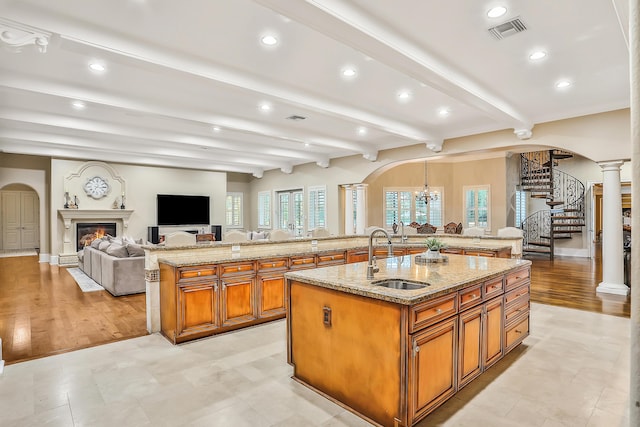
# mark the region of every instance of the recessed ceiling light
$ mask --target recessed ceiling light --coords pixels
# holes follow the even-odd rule
[[[529,59],[532,60],[538,60],[546,57],[547,55],[548,54],[544,51],[535,51],[529,55]]]
[[[506,7],[502,6],[497,6],[492,8],[487,12],[487,16],[490,18],[495,18],[503,16],[507,11]]]
[[[74,100],[71,104],[74,109],[81,110],[85,108],[86,106],[84,102],[76,100],[75,102]]]
[[[359,127],[357,130],[357,133],[360,135],[365,135],[367,133],[367,129],[363,127]]]
[[[443,107],[438,110],[438,115],[442,116],[443,117],[447,116],[450,114],[450,110],[446,107]]]
[[[103,72],[106,70],[106,66],[105,68],[104,64],[97,62],[92,62],[89,64],[89,68],[93,71],[99,72]]]
[[[557,88],[561,89],[566,88],[572,85],[572,84],[573,83],[568,80],[560,80],[555,84],[556,88]]]
[[[347,67],[342,70],[342,75],[345,77],[355,77],[357,73],[358,72],[354,69],[356,68],[348,67]]]
[[[278,43],[278,39],[275,36],[271,35],[266,35],[261,38],[261,42],[265,45],[270,46],[276,45]]]
[[[309,148],[310,146],[310,144],[308,143],[304,143],[305,148]]]
[[[222,129],[218,126],[213,126],[212,129],[214,132],[220,132],[221,130]]]
[[[263,103],[259,105],[259,109],[262,111],[267,112],[271,110],[271,105],[267,103]]]
[[[411,98],[411,94],[409,91],[405,90],[402,90],[397,93],[397,96],[400,101],[407,101]]]

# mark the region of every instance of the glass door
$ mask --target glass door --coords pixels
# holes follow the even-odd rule
[[[277,224],[279,229],[287,230],[294,236],[302,236],[304,232],[304,199],[303,192],[300,188],[295,190],[290,190],[277,192],[278,210],[277,209],[278,220]]]

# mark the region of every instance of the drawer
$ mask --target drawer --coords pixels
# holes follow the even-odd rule
[[[295,270],[295,269],[314,268],[315,266],[315,255],[306,255],[304,256],[300,256],[290,257],[290,269]]]
[[[505,308],[505,325],[507,325],[519,317],[528,313],[530,309],[529,300],[527,297],[517,299],[509,308]]]
[[[513,326],[507,329],[505,333],[506,335],[505,344],[507,351],[525,339],[529,334],[529,317],[527,316]]]
[[[327,265],[344,264],[346,261],[346,252],[335,252],[331,253],[319,254],[317,256],[317,265],[320,266]]]
[[[457,313],[457,294],[455,293],[432,300],[410,307],[410,334],[418,330],[435,323]]]
[[[460,254],[460,255],[464,254],[464,250],[461,248],[444,248],[439,251],[443,254]]]
[[[482,284],[478,284],[461,290],[458,293],[458,302],[459,310],[462,311],[466,309],[474,306],[478,304],[482,301]]]
[[[483,295],[485,300],[490,299],[503,293],[504,289],[503,278],[499,277],[497,278],[486,281],[483,285]]]
[[[250,274],[254,273],[254,262],[242,262],[240,263],[236,263],[224,264],[220,265],[220,273],[221,277],[231,275],[246,274]]]
[[[506,285],[505,287],[507,291],[516,287],[528,280],[530,276],[530,268],[524,268],[508,274],[507,273],[506,280]]]
[[[178,281],[187,279],[200,278],[216,278],[217,274],[217,265],[205,265],[191,268],[188,267],[180,268],[178,274]]]
[[[474,256],[492,257],[496,257],[496,252],[492,251],[472,250],[465,250],[464,253],[465,255]]]
[[[287,269],[288,265],[288,258],[279,258],[275,259],[259,260],[257,262],[257,268],[258,272],[272,271],[279,270],[283,270]]]
[[[526,297],[527,300],[529,300],[529,285],[525,285],[510,291],[505,294],[505,306],[507,307],[516,300],[522,297]]]

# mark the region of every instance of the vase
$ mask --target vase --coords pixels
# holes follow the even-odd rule
[[[440,251],[438,250],[428,250],[424,253],[427,255],[425,255],[427,259],[437,259],[441,257]]]

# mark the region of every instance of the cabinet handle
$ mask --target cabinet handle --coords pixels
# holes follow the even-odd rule
[[[420,351],[420,346],[416,345],[414,348],[414,352],[417,353]]]
[[[436,311],[435,312],[439,314],[440,313],[442,312],[442,309],[438,308],[434,310]]]
[[[199,270],[197,273],[197,276],[201,276],[201,272]]]
[[[521,331],[516,329],[515,331],[517,334],[521,334],[523,332]]]
[[[272,268],[275,268],[276,264],[274,263],[272,263]]]
[[[478,297],[476,294],[472,294],[472,299],[474,299]]]

